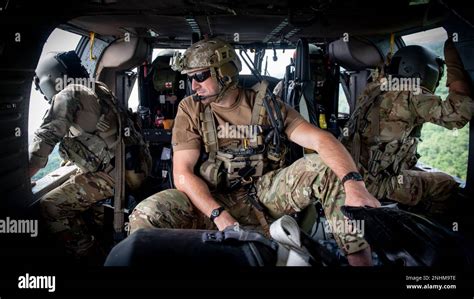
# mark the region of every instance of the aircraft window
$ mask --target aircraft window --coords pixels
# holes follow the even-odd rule
[[[419,160],[422,163],[438,169],[451,175],[456,176],[466,181],[469,140],[469,123],[461,129],[450,130],[434,124],[426,123],[423,127],[421,134],[422,141],[418,147],[418,151],[421,156]],[[442,27],[430,30],[404,36],[403,39],[406,45],[420,45],[428,48],[435,52],[439,56],[444,58],[444,53],[443,49],[444,43],[447,38],[447,33]],[[435,94],[440,96],[444,101],[448,94],[448,90],[446,86],[446,68],[444,74],[436,90]]]
[[[277,49],[276,52],[277,61],[273,60],[274,55],[274,51],[271,49],[267,49],[264,56],[262,64],[262,75],[265,69],[265,65],[267,65],[267,73],[263,74],[270,76],[280,79],[284,78],[286,66],[290,64],[290,58],[292,58],[295,50],[293,49],[286,49],[283,53],[283,50]],[[239,73],[242,75],[246,75],[251,74],[250,70],[242,60],[242,71]],[[249,56],[253,61],[254,57],[254,53],[248,52]],[[237,52],[240,58],[239,50]]]
[[[339,83],[339,87],[338,106],[338,111],[339,113],[350,114],[350,109],[349,105],[348,100],[345,94],[341,83]]]
[[[134,112],[136,112],[138,108],[139,104],[138,91],[138,80],[135,80],[133,88],[128,101],[128,107]],[[136,68],[132,70],[132,71],[136,73],[139,70]]]
[[[28,142],[31,143],[34,137],[34,132],[40,127],[44,115],[49,108],[49,104],[44,98],[40,91],[35,89],[35,85],[33,82],[31,90],[28,122]],[[45,54],[51,51],[66,51],[75,50],[76,47],[81,37],[80,35],[72,33],[59,29],[55,29],[51,34],[45,44],[40,59]],[[32,178],[32,180],[37,180],[56,169],[59,168],[62,160],[59,156],[57,145],[50,156],[49,156],[47,165],[36,173]]]

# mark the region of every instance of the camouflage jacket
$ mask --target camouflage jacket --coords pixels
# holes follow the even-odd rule
[[[373,82],[368,85],[359,99],[356,108],[343,133],[342,142],[348,148],[359,167],[361,172],[367,175],[375,177],[379,175],[397,175],[401,170],[410,169],[416,165],[419,156],[416,151],[419,140],[419,133],[423,123],[430,122],[449,129],[462,128],[471,119],[474,109],[474,102],[470,97],[461,95],[451,92],[444,101],[438,96],[432,94],[423,89],[423,92],[416,94],[409,91],[386,91],[382,92],[380,87],[381,83]]]
[[[103,96],[110,93],[103,83],[97,82],[94,90],[83,85],[71,84],[53,97],[50,108],[46,114],[40,127],[36,132],[29,149],[29,159],[30,167],[43,168],[47,163],[48,157],[57,143],[60,143],[61,157],[67,151],[68,147],[78,143],[83,144],[83,148],[78,150],[84,161],[91,161],[93,157],[100,157],[103,168],[107,167],[114,155],[114,149],[118,135],[117,116],[106,100],[101,100],[98,95]],[[141,172],[148,173],[151,166],[151,160],[149,151],[141,136],[137,131],[129,117],[122,117],[123,127],[131,127],[130,137],[124,138],[125,146],[131,146],[135,145],[140,147],[139,153],[140,165],[135,169]],[[84,171],[94,171],[76,162],[72,161]]]

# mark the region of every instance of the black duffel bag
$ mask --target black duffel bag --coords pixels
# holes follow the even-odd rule
[[[424,216],[404,211],[395,206],[374,208],[368,207],[358,207],[342,206],[341,209],[344,215],[351,219],[364,220],[365,232],[364,237],[385,265],[400,264],[407,266],[424,266],[463,269],[461,268],[472,269],[474,262],[474,245],[472,241],[445,227],[441,224]]]
[[[215,264],[231,266],[263,266],[276,265],[277,253],[277,244],[259,233],[251,231],[227,229],[223,231],[195,230],[187,229],[140,229],[123,240],[112,249],[105,262],[105,266],[144,266],[148,267],[169,265],[178,266],[207,266]]]

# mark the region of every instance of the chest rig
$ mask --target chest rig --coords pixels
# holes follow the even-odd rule
[[[264,102],[268,85],[265,80],[253,89],[256,92],[255,101],[252,111],[251,121],[247,131],[251,133],[252,138],[248,138],[244,137],[241,145],[237,145],[223,146],[219,144],[218,131],[215,118],[210,105],[205,106],[200,113],[200,132],[203,139],[204,149],[207,155],[207,159],[203,162],[199,168],[199,172],[202,178],[214,189],[224,189],[228,191],[234,191],[244,186],[252,184],[254,180],[260,177],[268,171],[282,167],[285,161],[286,147],[282,141],[278,144],[271,143],[268,139],[272,138],[275,134],[269,122],[270,117]]]
[[[353,158],[359,169],[365,176],[368,182],[374,183],[380,178],[396,175],[402,170],[410,169],[415,166],[419,156],[417,153],[417,146],[422,126],[418,125],[413,126],[402,132],[391,140],[382,142],[380,139],[380,119],[381,103],[383,99],[382,91],[379,83],[371,83],[367,88],[349,122],[347,126],[347,134],[341,141],[349,148]],[[408,96],[408,108],[415,119],[416,112],[412,102],[410,93]],[[371,135],[363,137],[362,134],[370,127]]]
[[[122,132],[123,136],[124,144],[128,146],[136,144],[140,144],[141,139],[132,122],[125,112],[116,103],[115,97],[102,82],[96,82],[95,89],[97,96],[97,100],[100,105],[100,113],[94,132],[86,132],[79,124],[75,123],[70,127],[69,137],[64,137],[60,144],[59,149],[60,156],[65,160],[71,161],[84,172],[108,171],[112,169],[113,159],[115,155],[115,151],[119,138],[118,138],[120,127],[116,124],[120,123],[123,128],[127,128],[127,132]]]
[[[69,135],[63,138],[59,146],[59,153],[62,159],[70,161],[80,168],[84,172],[95,172],[105,170],[110,164],[114,156],[114,149],[118,139],[113,137],[117,136],[116,115],[109,106],[114,105],[113,99],[107,93],[106,88],[102,86],[100,82],[96,82],[94,90],[97,95],[97,101],[100,106],[100,114],[94,132],[84,130],[78,123],[73,123],[69,129]]]

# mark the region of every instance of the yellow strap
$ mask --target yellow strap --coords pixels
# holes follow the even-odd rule
[[[94,54],[93,56],[93,51],[95,39],[95,34],[94,32],[90,32],[89,34],[90,38],[90,60],[96,60],[97,58]]]
[[[391,59],[393,56],[395,41],[395,37],[394,33],[391,33],[390,38],[390,47],[389,54],[387,56],[387,66],[390,63]]]

